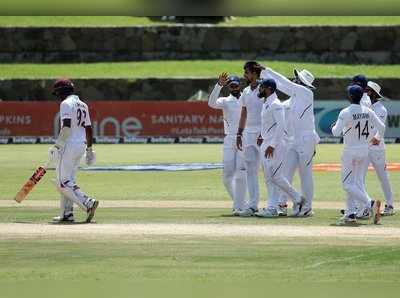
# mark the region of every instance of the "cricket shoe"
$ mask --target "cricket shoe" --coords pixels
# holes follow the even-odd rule
[[[391,216],[395,214],[394,207],[390,205],[386,205],[385,203],[385,207],[384,209],[381,213],[381,216]]]
[[[299,217],[311,217],[315,214],[314,213],[311,208],[306,208],[308,209],[301,210],[301,211],[298,216]]]
[[[95,212],[100,202],[94,199],[88,198],[88,200],[86,204],[88,206],[87,213],[86,223],[90,223],[93,218],[95,214]]]
[[[283,204],[285,205],[278,205],[277,212],[278,210],[278,215],[282,217],[288,216],[287,215],[287,204]]]
[[[232,215],[235,216],[239,216],[239,215],[242,210],[240,209],[233,209],[232,211]]]
[[[64,216],[60,216],[53,217],[53,223],[73,223],[74,221],[74,217],[73,213],[68,213],[70,214],[64,214]]]
[[[371,209],[372,213],[371,216],[373,219],[373,223],[376,224],[380,224],[381,214],[380,208],[381,206],[381,201],[377,200],[375,201],[371,201]]]
[[[356,218],[360,220],[367,220],[371,218],[372,214],[373,213],[371,208],[365,208],[363,211],[359,212],[356,213]]]
[[[356,216],[355,214],[351,214],[347,215],[346,214],[342,217],[341,217],[337,223],[339,225],[344,225],[355,224],[357,221]]]
[[[265,208],[260,211],[256,212],[254,215],[257,217],[266,218],[270,218],[279,217],[279,214],[277,209],[273,208]]]
[[[250,217],[254,216],[255,213],[259,211],[256,209],[251,208],[247,208],[247,209],[240,211],[239,214],[240,217]]]
[[[344,215],[344,214],[346,211],[346,209],[340,209],[340,214],[343,215]],[[356,209],[356,213],[358,213],[357,208]],[[360,215],[361,217],[362,212]]]
[[[293,204],[291,216],[294,217],[295,217],[299,216],[300,212],[301,212],[306,200],[307,199],[303,196],[301,196],[300,199],[300,201],[295,203],[295,201]]]

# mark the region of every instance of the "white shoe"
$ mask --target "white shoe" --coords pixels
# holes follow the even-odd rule
[[[367,220],[371,218],[372,209],[370,208],[366,208],[361,212],[357,212],[356,217],[358,219],[363,220]]]
[[[299,202],[293,202],[292,212],[291,215],[293,217],[298,217],[302,209],[304,204],[305,204],[305,200],[306,200],[304,196],[301,196]]]
[[[256,210],[252,208],[247,208],[247,209],[240,211],[239,214],[240,217],[249,217],[254,216],[254,214],[259,210]]]
[[[353,214],[348,215],[346,214],[342,217],[341,217],[337,223],[338,225],[355,224],[357,221],[356,216],[357,215]]]
[[[381,212],[381,216],[391,216],[395,214],[394,207],[389,205],[385,205],[385,207],[383,211]]]
[[[267,218],[279,217],[279,214],[277,209],[273,208],[265,208],[260,211],[256,212],[254,215],[258,217]]]
[[[232,215],[235,216],[239,216],[239,215],[242,210],[240,209],[233,209],[232,211]]]
[[[95,212],[100,202],[94,199],[90,199],[89,197],[88,201],[89,200],[87,204],[88,208],[87,211],[87,215],[86,222],[89,223],[90,223],[93,218],[95,214]]]
[[[64,213],[64,216],[60,216],[60,215],[53,218],[53,222],[56,223],[73,223],[74,221],[74,217],[73,213],[70,213],[66,215]]]
[[[287,216],[287,204],[283,204],[285,205],[278,205],[277,212],[278,210],[278,215],[283,217],[286,216]]]
[[[311,217],[315,214],[314,213],[311,208],[307,208],[309,209],[301,210],[298,216],[299,217]]]

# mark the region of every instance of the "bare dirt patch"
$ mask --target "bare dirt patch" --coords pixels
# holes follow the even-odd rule
[[[185,236],[208,237],[275,237],[282,238],[296,237],[319,238],[348,238],[356,240],[371,239],[395,239],[400,240],[400,228],[392,228],[377,226],[364,227],[312,226],[275,225],[263,226],[251,226],[224,224],[160,224],[156,223],[140,224],[84,224],[70,225],[36,224],[5,223],[0,225],[0,239],[19,239],[23,238],[34,239],[40,239],[44,238],[55,239],[104,239],[104,237],[155,236]]]
[[[341,164],[337,163],[320,163],[318,164],[314,164],[313,166],[313,170],[319,172],[339,172],[341,169]],[[386,169],[389,171],[400,171],[400,163],[389,163],[386,165]],[[371,165],[368,169],[369,171],[373,171],[374,169]]]

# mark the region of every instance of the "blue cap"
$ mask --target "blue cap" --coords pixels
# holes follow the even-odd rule
[[[234,84],[240,85],[240,78],[237,76],[232,76],[234,75],[228,77],[227,85]]]
[[[263,79],[259,81],[260,86],[262,86],[266,88],[270,88],[272,92],[275,92],[276,90],[276,83],[274,79]]]
[[[363,95],[363,88],[358,85],[350,85],[347,89],[349,95],[356,101],[362,100],[361,99]]]
[[[354,84],[356,84],[360,86],[364,89],[367,87],[368,80],[367,79],[364,75],[360,74],[355,76],[354,76],[352,80]]]

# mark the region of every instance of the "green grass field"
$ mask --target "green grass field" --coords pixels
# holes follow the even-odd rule
[[[130,62],[94,63],[48,64],[1,64],[0,73],[0,79],[51,79],[60,77],[81,78],[121,78],[128,79],[159,78],[189,78],[218,77],[218,74],[224,71],[242,76],[243,70],[243,61],[211,60],[197,60],[189,61],[164,61]],[[268,66],[288,76],[293,77],[293,68],[305,68],[311,71],[317,78],[328,77],[350,77],[354,76],[355,72],[362,73],[369,77],[378,78],[398,78],[400,71],[400,65],[357,65],[356,70],[354,65],[341,64],[304,63],[288,61],[259,61],[264,65]]]
[[[293,285],[282,293],[278,291],[281,298],[295,288],[297,297],[311,297],[313,293],[309,287],[321,289],[332,287],[330,295],[353,285],[362,286],[365,290],[355,294],[372,295],[376,289],[386,288],[386,297],[391,297],[390,289],[398,293],[400,274],[400,237],[390,233],[399,233],[400,223],[398,216],[382,219],[382,225],[376,226],[366,221],[355,227],[333,227],[339,216],[338,210],[330,208],[315,209],[315,217],[306,219],[284,218],[272,220],[230,217],[229,200],[221,182],[221,170],[178,172],[79,172],[78,182],[86,192],[98,198],[104,207],[100,205],[96,216],[97,224],[87,225],[52,225],[48,223],[56,213],[57,195],[51,183],[55,171],[50,170],[26,201],[18,206],[12,203],[13,196],[35,167],[46,160],[48,145],[0,145],[1,182],[0,207],[0,287],[4,297],[23,297],[24,289],[30,289],[29,297],[40,297],[81,295],[86,288],[92,295],[107,297],[109,288],[119,284],[120,290],[115,297],[128,297],[135,291],[145,297],[188,297],[220,296],[225,297],[242,297],[249,294],[265,295],[265,288],[277,284],[267,292],[279,290],[283,283]],[[180,162],[219,162],[221,158],[221,145],[95,145],[99,165],[111,165]],[[315,177],[316,191],[315,204],[333,203],[340,207],[344,199],[338,172],[316,172]],[[342,145],[319,145],[315,163],[338,163]],[[367,179],[368,192],[375,198],[383,198],[375,174],[370,172]],[[389,162],[400,162],[398,145],[388,145],[387,156]],[[399,196],[400,172],[390,172],[396,200]],[[292,229],[302,229],[303,233],[312,228],[321,235],[290,235]],[[235,229],[248,229],[262,232],[247,235],[241,232],[234,236]],[[124,207],[123,204],[148,202],[148,207]],[[288,234],[267,236],[278,228]],[[23,234],[9,232],[17,225]],[[115,229],[115,233],[101,233],[102,229]],[[55,229],[52,234],[40,233],[44,229]],[[78,219],[83,220],[84,212],[76,211]],[[168,207],[156,207],[163,202],[173,204]],[[217,203],[226,204],[226,208],[212,207]],[[194,207],[179,205],[186,203],[199,203]],[[151,231],[152,226],[162,230],[160,234]],[[264,185],[261,183],[263,205],[265,197]],[[24,232],[24,228],[34,230],[39,234]],[[114,202],[122,206],[105,207]],[[190,232],[179,232],[185,226]],[[191,228],[201,232],[190,234]],[[130,227],[132,232],[121,232]],[[372,291],[366,290],[373,283]]]
[[[132,26],[146,26],[169,25],[174,23],[158,21],[145,17],[113,16],[37,16],[33,17],[29,16],[2,16],[0,19],[0,27],[109,27]],[[291,25],[356,25],[360,26],[367,25],[400,25],[400,16],[267,16],[260,16],[258,17],[234,17],[225,22],[220,23],[219,26],[268,26]]]

